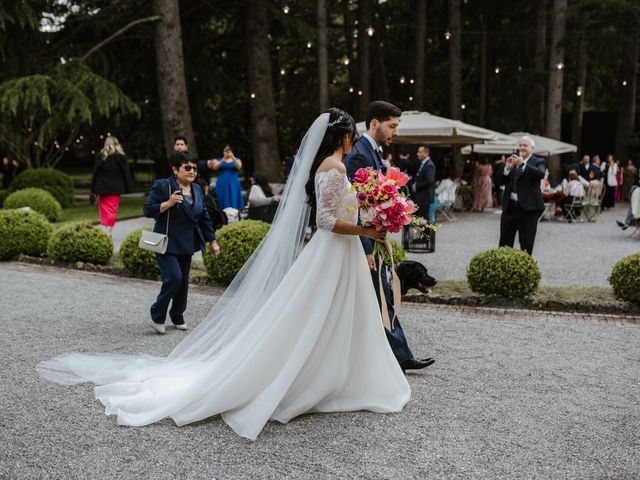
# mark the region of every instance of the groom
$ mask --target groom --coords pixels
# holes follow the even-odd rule
[[[371,168],[384,171],[381,156],[382,145],[389,146],[397,134],[397,128],[400,122],[401,110],[392,104],[382,101],[374,101],[369,105],[366,118],[366,125],[367,131],[354,145],[351,151],[345,158],[344,162],[349,180],[353,181],[355,173],[359,168]],[[420,360],[415,359],[409,347],[401,326],[395,314],[392,302],[393,297],[387,275],[387,268],[384,264],[378,265],[373,253],[374,240],[364,237],[360,237],[366,254],[379,304],[381,303],[377,268],[381,269],[383,287],[392,328],[391,331],[385,330],[390,345],[403,371],[425,368],[436,361],[432,358]]]

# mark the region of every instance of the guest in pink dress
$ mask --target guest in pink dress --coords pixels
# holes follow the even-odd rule
[[[476,165],[474,176],[474,197],[472,206],[472,210],[480,211],[481,212],[486,208],[491,208],[493,203],[492,196],[492,168],[485,158]]]

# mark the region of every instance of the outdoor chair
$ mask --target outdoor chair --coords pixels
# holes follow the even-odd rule
[[[579,221],[584,221],[583,213],[584,203],[583,204],[584,197],[574,196],[571,203],[564,205],[565,216],[565,220],[569,223],[575,223]]]
[[[586,194],[583,200],[583,216],[586,221],[591,222],[595,222],[598,218],[601,212],[601,206],[605,190],[604,185],[600,188],[593,188],[590,186],[587,190]]]
[[[453,192],[453,200],[441,206],[436,209],[436,215],[441,214],[448,222],[452,222],[457,220],[456,216],[453,212],[453,208],[455,204],[457,197],[458,185],[454,183]]]

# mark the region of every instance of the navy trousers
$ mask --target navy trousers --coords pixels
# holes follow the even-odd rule
[[[396,315],[392,303],[393,295],[387,277],[387,266],[383,264],[381,267],[377,265],[378,268],[382,268],[382,280],[383,288],[387,302],[386,306],[391,320],[392,331],[385,330],[388,341],[397,360],[400,363],[414,358],[412,353],[408,345],[405,335]],[[372,271],[371,274],[379,305],[380,306],[381,302],[379,290],[379,277],[377,271]]]
[[[151,317],[154,322],[162,325],[165,321],[170,302],[172,301],[171,308],[169,314],[173,324],[179,325],[184,323],[183,313],[186,310],[187,302],[189,275],[192,258],[193,255],[156,254],[156,256],[161,274],[162,284],[161,289],[156,301],[151,307]]]

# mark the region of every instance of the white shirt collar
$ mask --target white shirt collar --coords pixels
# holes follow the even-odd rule
[[[374,151],[379,150],[379,148],[377,144],[373,138],[366,132],[364,134],[363,132],[363,137],[367,139],[371,145],[374,150]]]

